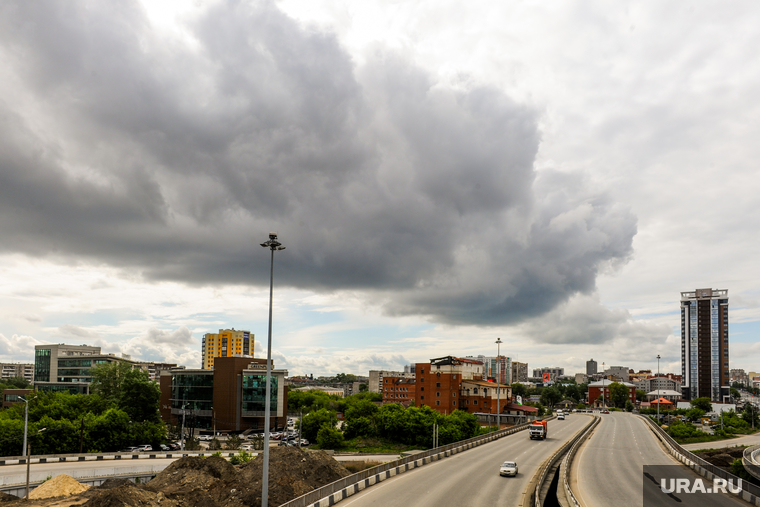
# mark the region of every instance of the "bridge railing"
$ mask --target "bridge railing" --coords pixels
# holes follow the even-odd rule
[[[645,416],[639,416],[644,418],[649,424],[666,446],[671,448],[671,453],[678,458],[683,463],[696,471],[702,475],[708,473],[720,478],[732,481],[733,484],[742,484],[742,491],[741,495],[744,500],[754,505],[760,497],[760,487],[757,486],[732,474],[721,468],[710,463],[684,448],[679,444],[666,432],[650,418]]]
[[[391,471],[400,467],[407,468],[410,463],[414,466],[416,462],[434,458],[442,454],[446,457],[455,450],[463,448],[471,448],[515,433],[526,429],[531,423],[526,423],[516,426],[442,446],[373,467],[346,477],[305,494],[284,504],[279,507],[308,507],[351,486],[371,478]],[[552,417],[545,420],[553,419]]]

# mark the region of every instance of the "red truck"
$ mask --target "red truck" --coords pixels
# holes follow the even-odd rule
[[[530,439],[546,439],[548,434],[548,428],[547,421],[542,420],[538,420],[531,423],[529,427],[529,431]]]

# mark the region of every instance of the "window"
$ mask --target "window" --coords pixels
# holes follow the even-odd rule
[[[478,405],[478,401],[477,399],[473,401],[473,403],[474,405]]]
[[[440,392],[437,392],[436,395],[438,397],[440,397]]]
[[[422,378],[420,379],[421,383],[423,383],[426,381],[424,380],[426,379]]]
[[[420,400],[424,400],[425,398],[423,394],[420,398],[422,399]]]
[[[422,391],[424,391],[424,386],[421,386],[420,389]]]
[[[453,392],[452,390],[452,397],[456,397],[456,392]]]
[[[439,382],[437,382],[436,385],[437,388],[440,388],[441,387],[441,383]]]
[[[453,401],[452,404],[454,406],[456,406],[456,401]]]
[[[440,405],[440,401],[437,400],[436,403],[436,405],[440,406],[438,405]]]
[[[425,372],[424,373],[424,368],[421,368],[420,370],[420,374],[424,374]]]

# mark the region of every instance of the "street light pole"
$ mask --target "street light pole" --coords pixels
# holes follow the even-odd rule
[[[22,400],[25,404],[25,411],[24,432],[22,453],[22,457],[27,455],[27,439],[28,417],[28,412],[29,406],[28,397],[18,396],[18,399]]]
[[[660,424],[660,411],[659,392],[659,388],[660,382],[659,378],[660,372],[660,359],[661,357],[658,353],[657,358],[658,363],[657,384],[657,417],[658,427]]]
[[[270,271],[270,290],[269,313],[268,338],[266,370],[266,382],[264,428],[264,445],[262,489],[262,499],[261,506],[268,507],[269,444],[270,419],[271,401],[271,365],[272,333],[272,315],[273,293],[273,270],[274,254],[275,250],[283,250],[287,248],[277,241],[277,232],[269,232],[269,240],[261,244],[262,247],[269,248],[271,252]]]
[[[496,418],[497,424],[497,431],[501,430],[500,425],[500,410],[501,412],[500,403],[500,392],[501,368],[500,349],[501,339],[500,337],[496,339],[497,349],[497,410],[497,414]]]

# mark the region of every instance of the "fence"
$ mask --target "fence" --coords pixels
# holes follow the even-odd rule
[[[586,427],[585,431],[583,433],[575,442],[565,457],[561,466],[562,472],[562,476],[566,498],[570,505],[580,506],[580,504],[573,493],[570,487],[568,478],[570,466],[575,454],[580,446],[601,421],[601,417],[595,415],[591,425]]]
[[[515,433],[526,429],[531,423],[526,423],[517,426],[446,445],[394,461],[382,464],[346,477],[287,502],[279,507],[296,507],[321,506],[321,500],[326,500],[325,505],[331,505],[368,487],[398,474],[451,455]]]
[[[760,446],[752,446],[754,447],[749,447],[744,450],[743,455],[742,461],[746,471],[755,478],[760,479],[760,466],[757,461],[757,455],[760,450]]]
[[[741,479],[719,467],[713,465],[685,449],[673,439],[649,417],[639,416],[644,418],[648,423],[660,440],[670,449],[670,453],[680,461],[701,475],[710,479],[717,477],[728,480],[732,480],[734,484],[742,483],[742,490],[740,494],[742,499],[756,506],[760,506],[760,487]]]
[[[590,428],[598,422],[600,416],[593,416],[593,418],[584,428],[580,430],[548,459],[544,462],[544,466],[541,472],[540,478],[536,485],[534,498],[536,507],[541,507],[543,504],[540,497],[540,492],[547,478],[548,473],[559,458],[568,451],[569,448],[578,442],[586,433]]]

